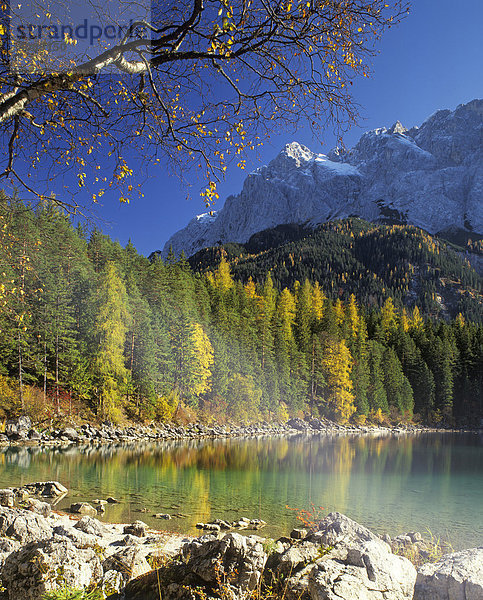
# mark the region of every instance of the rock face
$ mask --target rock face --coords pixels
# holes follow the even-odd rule
[[[130,579],[143,574],[151,569],[148,558],[154,555],[158,561],[165,560],[165,551],[171,556],[179,554],[181,546],[190,540],[179,536],[153,532],[149,539],[126,535],[123,531],[123,525],[103,523],[86,515],[77,521],[66,515],[51,513],[47,516],[19,508],[0,507],[0,584],[7,589],[7,597],[1,592],[0,596],[9,600],[39,600],[46,591],[69,587],[77,588],[87,586],[92,582],[101,587],[110,594],[123,588]],[[126,537],[131,537],[137,541],[134,546],[126,547]],[[44,505],[39,500],[35,500],[33,506]]]
[[[159,582],[162,581],[162,596],[164,600],[186,600],[200,597],[211,598],[216,594],[221,583],[223,587],[222,597],[235,599],[240,598],[247,598],[256,590],[261,578],[267,557],[261,539],[255,536],[246,537],[236,533],[228,533],[221,540],[209,534],[193,540],[182,547],[180,560],[174,560],[169,564],[132,581],[127,585],[123,593],[114,597],[113,600],[159,600]],[[191,589],[196,588],[203,591],[196,594]]]
[[[182,554],[186,561],[186,568],[205,582],[215,586],[219,573],[226,574],[230,581],[231,586],[243,593],[254,590],[258,585],[267,557],[261,539],[255,536],[246,537],[236,533],[228,533],[221,540],[208,536],[197,539],[183,547]]]
[[[317,561],[314,568],[309,575],[309,592],[312,600],[337,600],[341,598],[345,600],[412,600],[417,569],[407,559],[393,554],[387,544],[364,527],[339,513],[331,513],[319,526],[317,531],[309,538],[312,542],[316,540],[327,553],[324,557]]]
[[[183,546],[180,559],[158,570],[157,575],[149,573],[129,583],[121,597],[125,600],[156,600],[158,581],[163,581],[163,599],[168,600],[190,599],[193,587],[202,589],[203,597],[245,598],[262,584],[262,589],[269,589],[289,600],[411,600],[417,571],[407,559],[392,554],[389,546],[370,531],[338,513],[331,513],[319,526],[317,530],[299,540],[283,538],[271,546],[270,556],[267,555],[267,541],[255,536],[244,537],[235,533],[226,534],[222,539],[209,535],[198,538]]]
[[[419,569],[414,592],[414,600],[481,600],[483,596],[483,546],[443,556],[437,563],[424,565]]]
[[[483,234],[483,100],[474,100],[453,110],[439,110],[420,126],[407,131],[398,121],[393,127],[376,129],[363,135],[355,147],[349,151],[335,149],[327,155],[317,154],[296,142],[287,145],[273,161],[249,174],[239,195],[228,197],[223,208],[213,215],[206,214],[195,217],[186,227],[172,236],[165,245],[161,255],[166,256],[171,245],[177,255],[183,250],[188,257],[203,248],[226,242],[244,243],[257,232],[283,224],[294,223],[315,226],[326,221],[355,215],[371,221],[389,219],[418,226],[434,234],[451,226]]]
[[[90,548],[82,549],[77,548],[68,541],[45,540],[28,544],[18,551],[14,552],[7,557],[1,572],[3,586],[7,589],[9,598],[19,600],[38,600],[46,592],[63,586],[79,588],[86,587],[101,577],[103,573],[99,558],[94,549]]]
[[[44,539],[48,539],[52,537],[52,528],[48,521],[40,515],[32,512],[19,509],[5,508],[0,508],[0,536],[12,538],[22,543],[37,541]]]

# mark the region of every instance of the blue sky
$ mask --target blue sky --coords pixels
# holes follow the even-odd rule
[[[372,61],[372,77],[354,84],[354,97],[361,106],[360,126],[351,130],[343,139],[347,147],[354,145],[364,131],[382,126],[391,126],[398,118],[407,128],[420,124],[437,109],[446,108],[454,109],[457,105],[483,96],[483,37],[481,31],[483,20],[483,1],[478,0],[413,0],[410,15],[398,26],[388,31],[378,46],[380,53]],[[153,250],[160,249],[173,233],[184,226],[195,215],[205,211],[203,201],[193,191],[190,199],[186,199],[186,189],[180,187],[176,178],[169,175],[167,170],[160,165],[144,185],[144,199],[134,198],[130,205],[121,205],[114,199],[105,201],[104,206],[97,208],[98,224],[105,232],[124,245],[130,237],[138,251],[147,255]],[[259,152],[260,160],[248,157],[247,171],[270,161],[288,141],[296,140],[319,152],[329,152],[335,141],[332,132],[328,130],[323,137],[323,145],[312,137],[308,129],[301,128],[297,133],[281,133],[267,141]],[[227,172],[226,181],[219,186],[220,198],[214,208],[219,210],[227,196],[240,190],[246,173],[233,166]]]

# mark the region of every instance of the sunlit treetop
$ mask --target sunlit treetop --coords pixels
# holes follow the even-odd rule
[[[231,160],[244,169],[247,151],[253,151],[272,132],[307,124],[316,134],[329,124],[340,134],[357,119],[357,108],[350,91],[353,80],[369,74],[369,59],[381,34],[407,14],[406,3],[383,0],[167,0],[155,2],[148,17],[130,25],[120,38],[106,42],[100,39],[86,49],[78,50],[75,36],[64,32],[63,40],[67,60],[59,64],[58,55],[47,43],[27,48],[17,43],[12,69],[12,28],[16,15],[3,6],[4,15],[0,31],[2,46],[0,78],[0,126],[6,151],[0,170],[5,187],[16,186],[38,199],[56,192],[59,203],[74,213],[91,201],[97,202],[109,188],[118,187],[121,202],[127,202],[156,164],[165,164],[187,181],[195,171],[206,186],[202,194],[208,207],[217,197],[216,186]],[[32,14],[42,23],[52,23],[62,4],[68,14],[68,1],[36,0]],[[110,0],[96,2],[92,0],[83,3],[111,25],[124,25],[109,7]]]

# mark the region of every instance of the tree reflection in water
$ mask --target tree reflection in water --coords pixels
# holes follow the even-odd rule
[[[70,492],[59,507],[69,507],[73,497],[84,500],[117,496],[123,504],[109,506],[103,519],[124,522],[140,517],[154,527],[193,532],[196,522],[219,518],[233,520],[237,517],[263,518],[269,524],[263,535],[286,535],[295,522],[294,514],[284,506],[307,508],[310,502],[345,513],[378,531],[398,532],[426,528],[444,535],[447,527],[454,546],[477,543],[474,525],[483,488],[482,475],[483,468],[482,449],[478,436],[470,434],[416,434],[418,435],[332,436],[270,438],[73,446],[61,448],[11,447],[0,451],[0,487],[21,485],[33,481],[57,479],[69,488]],[[158,512],[181,513],[188,516],[166,521],[155,520],[151,515]],[[140,508],[147,508],[146,514],[139,515]]]

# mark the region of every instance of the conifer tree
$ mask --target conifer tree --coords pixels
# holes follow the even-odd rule
[[[375,340],[371,340],[368,345],[369,347],[369,384],[367,390],[367,394],[370,410],[374,412],[379,411],[386,413],[389,411],[387,395],[384,385],[384,373],[382,363],[382,359],[384,348],[381,343]]]
[[[124,355],[125,340],[130,316],[128,310],[128,300],[125,286],[122,280],[117,267],[112,261],[108,261],[101,273],[97,294],[97,316],[95,326],[95,334],[97,341],[97,347],[94,359],[94,370],[96,378],[99,403],[99,412],[103,418],[107,418],[115,421],[119,419],[122,407],[122,402],[126,389],[128,378],[128,371],[125,366]]]
[[[325,401],[329,414],[338,421],[342,423],[346,423],[355,411],[354,398],[352,391],[353,386],[350,378],[350,374],[352,369],[352,358],[349,350],[344,340],[338,341],[331,339],[327,339],[323,350],[322,363],[325,382]]]
[[[412,416],[414,402],[412,389],[402,370],[401,364],[395,352],[392,348],[387,348],[384,353],[382,362],[384,374],[384,385],[389,405],[395,407],[401,415],[405,415]]]

